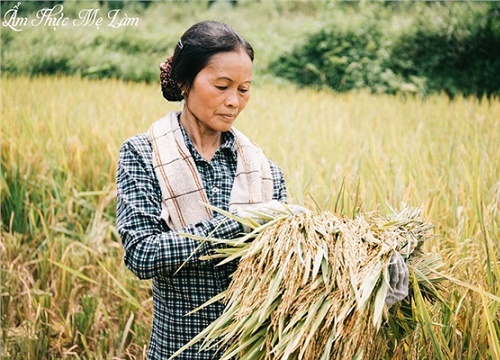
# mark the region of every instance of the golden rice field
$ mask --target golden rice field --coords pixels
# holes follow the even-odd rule
[[[387,329],[388,342],[395,345],[395,351],[387,351],[385,359],[500,359],[500,99],[448,98],[441,96],[422,98],[365,94],[344,94],[296,89],[287,85],[255,84],[249,105],[237,122],[237,127],[259,143],[269,157],[282,166],[287,180],[290,201],[349,215],[356,209],[386,211],[403,203],[422,207],[425,219],[435,224],[434,237],[427,242],[428,250],[440,254],[445,262],[447,280],[442,293],[443,302],[425,301],[413,304],[415,319],[407,319],[412,327]],[[144,359],[147,347],[152,311],[150,282],[137,280],[123,265],[121,244],[115,228],[115,174],[119,145],[129,136],[146,130],[151,122],[180,105],[164,102],[158,86],[114,81],[92,81],[75,78],[2,78],[1,143],[1,355],[7,359]]]

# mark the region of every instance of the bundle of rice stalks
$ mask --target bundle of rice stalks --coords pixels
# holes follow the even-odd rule
[[[422,219],[421,209],[406,207],[387,216],[382,216],[378,213],[358,214],[355,218],[341,217],[329,212],[294,215],[281,214],[242,238],[228,241],[213,239],[209,240],[227,245],[215,256],[225,258],[222,263],[240,258],[240,262],[228,289],[211,301],[224,301],[226,305],[224,314],[178,352],[203,339],[202,348],[218,347],[224,351],[222,359],[303,359],[307,360],[336,359],[377,358],[377,346],[380,326],[387,311],[385,300],[388,290],[389,262],[394,251],[400,252],[407,261],[410,270],[419,274],[422,283],[429,294],[434,291],[431,273],[422,271],[430,264],[435,269],[441,264],[421,251],[422,245],[431,235],[431,225]]]

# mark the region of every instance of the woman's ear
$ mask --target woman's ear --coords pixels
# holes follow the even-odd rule
[[[184,99],[187,98],[188,94],[188,89],[186,85],[183,85],[179,83],[178,85],[181,91],[181,95]]]

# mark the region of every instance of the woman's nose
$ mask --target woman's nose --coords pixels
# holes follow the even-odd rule
[[[238,107],[239,103],[238,95],[236,91],[229,91],[227,95],[225,100],[225,104],[227,107],[236,108]]]

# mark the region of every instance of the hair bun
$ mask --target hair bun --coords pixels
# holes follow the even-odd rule
[[[183,100],[182,93],[181,95],[181,90],[177,84],[174,80],[172,74],[172,57],[168,57],[160,66],[160,79],[161,87],[164,98],[170,101],[179,101]]]

